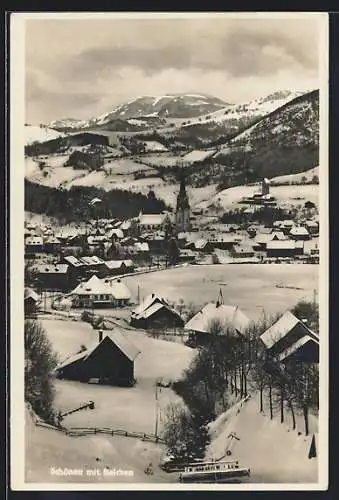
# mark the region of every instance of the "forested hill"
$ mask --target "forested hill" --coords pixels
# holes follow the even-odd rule
[[[153,193],[149,196],[122,190],[113,190],[108,192],[94,187],[73,186],[70,190],[62,190],[44,186],[25,180],[25,210],[33,213],[44,214],[48,216],[53,217],[64,223],[73,222],[80,222],[87,219],[95,217],[110,218],[128,218],[136,216],[142,211],[145,213],[159,213],[167,208],[164,202],[156,198]],[[99,198],[102,202],[97,204],[93,207],[89,202],[95,198]]]

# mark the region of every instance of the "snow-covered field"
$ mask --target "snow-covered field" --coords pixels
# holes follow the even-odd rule
[[[25,478],[26,482],[45,483],[81,483],[86,482],[125,483],[172,482],[176,480],[176,475],[168,474],[159,469],[158,464],[164,453],[164,447],[160,445],[142,441],[137,439],[116,436],[110,437],[103,435],[99,436],[71,437],[57,431],[35,426],[27,411],[25,435],[26,443]],[[83,470],[83,476],[72,475],[60,476],[51,474],[51,467],[64,469]],[[107,472],[115,470],[132,471],[133,475],[129,476],[108,475]],[[101,472],[101,476],[87,476],[86,471],[97,469]],[[154,476],[145,475],[145,469],[152,462]]]
[[[285,411],[285,422],[281,424],[279,418],[279,409],[274,408],[274,417],[272,421],[269,416],[268,398],[264,398],[264,412],[260,415],[258,399],[256,393],[250,400],[242,404],[237,404],[229,410],[218,417],[216,421],[210,424],[210,435],[212,440],[207,450],[206,459],[217,459],[223,456],[230,432],[235,432],[239,439],[235,444],[232,459],[240,460],[238,465],[251,468],[251,477],[245,482],[256,483],[310,483],[318,481],[318,458],[309,459],[308,455],[313,433],[317,433],[317,419],[310,414],[310,435],[305,437],[302,416],[296,414],[296,430],[292,430],[292,419],[289,412]]]
[[[313,178],[314,176],[318,176],[319,178],[319,166],[318,166],[303,172],[296,174],[284,175],[272,178],[270,181],[275,183],[280,182],[304,182],[306,178],[306,182],[310,182]]]
[[[55,139],[59,137],[64,137],[68,135],[50,128],[30,125],[25,125],[25,144],[28,145],[32,144],[35,142],[44,142]]]
[[[138,276],[130,276],[125,278],[125,283],[133,294],[133,298],[137,298],[138,288],[142,298],[154,292],[176,303],[182,298],[186,304],[192,303],[198,306],[202,306],[208,302],[217,300],[220,289],[222,289],[225,304],[238,305],[251,319],[255,320],[259,318],[264,311],[269,314],[273,314],[284,311],[292,307],[301,299],[312,299],[314,289],[318,289],[319,269],[318,265],[304,264],[222,264],[220,265],[198,265],[160,271]]]
[[[275,197],[280,206],[285,205],[303,205],[307,200],[319,205],[319,185],[285,185],[283,186],[272,186],[270,189],[270,194]],[[206,208],[213,204],[217,205],[225,209],[238,207],[241,200],[245,197],[251,196],[260,189],[260,185],[256,186],[238,186],[226,189],[218,193],[209,200],[200,204],[201,208]]]
[[[125,430],[150,433],[154,433],[156,408],[155,401],[155,382],[160,379],[167,380],[174,380],[180,378],[183,371],[194,357],[195,351],[181,344],[147,337],[144,333],[120,330],[141,352],[136,359],[134,365],[137,382],[133,388],[127,388],[95,385],[63,380],[56,380],[56,407],[63,411],[75,407],[85,401],[91,400],[95,401],[95,409],[90,411],[81,411],[65,417],[64,422],[66,426],[121,428]],[[88,347],[97,341],[97,333],[86,323],[64,320],[43,319],[42,324],[60,359],[64,359],[70,355],[78,352],[82,344]],[[172,390],[167,388],[161,388],[158,395],[159,415],[159,428],[161,429],[163,412],[169,402],[179,400]]]

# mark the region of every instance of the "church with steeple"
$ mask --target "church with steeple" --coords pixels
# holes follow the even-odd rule
[[[179,195],[178,193],[177,201],[175,219],[176,233],[190,231],[191,227],[190,216],[190,207],[188,197],[186,191],[185,179],[183,173],[181,177]]]

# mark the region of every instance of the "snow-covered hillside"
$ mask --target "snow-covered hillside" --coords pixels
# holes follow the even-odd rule
[[[211,441],[207,451],[207,459],[220,459],[225,453],[225,449],[228,442],[228,437],[231,432],[236,434],[239,439],[235,444],[231,457],[225,457],[238,460],[241,466],[250,468],[251,472],[249,483],[314,483],[318,481],[318,458],[308,458],[313,433],[317,436],[318,431],[317,418],[310,415],[310,435],[305,437],[302,416],[296,415],[297,426],[296,430],[292,430],[292,418],[286,409],[285,417],[286,421],[281,425],[279,418],[278,410],[274,409],[275,416],[272,421],[269,416],[269,409],[265,406],[263,414],[259,412],[259,404],[258,399],[256,394],[246,402],[242,401],[236,404],[209,425]]]
[[[67,134],[58,131],[51,128],[31,125],[25,125],[25,144],[28,145],[32,144],[35,142],[44,142],[55,139],[61,137],[65,137]]]
[[[303,92],[299,92],[286,90],[284,91],[276,92],[267,96],[254,99],[246,103],[230,105],[222,109],[206,115],[190,120],[190,122],[182,126],[185,127],[196,124],[211,123],[213,122],[218,123],[226,122],[230,120],[239,120],[244,118],[259,117],[264,116],[297,97],[303,94]]]

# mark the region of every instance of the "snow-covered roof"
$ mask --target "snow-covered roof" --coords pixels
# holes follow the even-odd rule
[[[145,225],[149,226],[156,225],[160,225],[164,224],[166,218],[166,214],[142,214],[139,221],[140,225]]]
[[[38,294],[32,289],[28,287],[25,287],[24,292],[24,300],[28,299],[29,298],[33,299],[36,302],[40,301],[40,298]]]
[[[276,249],[285,250],[291,250],[296,248],[296,244],[295,244],[294,240],[282,240],[284,241],[276,240],[272,240],[274,241],[269,241],[266,246],[267,250],[278,250]]]
[[[147,242],[137,242],[136,241],[135,246],[139,251],[144,252],[148,252],[150,250]]]
[[[305,334],[301,336],[307,335],[316,338],[316,335],[310,331],[308,327],[293,314],[289,311],[286,311],[282,317],[263,333],[260,337],[263,342],[268,349],[271,349],[277,342],[283,338],[293,329],[298,325]]]
[[[68,264],[42,264],[35,267],[39,274],[66,274],[69,268]]]
[[[319,347],[319,340],[316,339],[308,335],[306,335],[300,338],[290,346],[280,353],[279,353],[277,357],[279,362],[281,362],[285,360],[289,357],[295,354],[300,349],[309,343],[313,343]]]
[[[131,298],[131,293],[130,291],[124,283],[119,279],[116,280],[112,281],[111,281],[110,285],[111,291],[112,294],[115,299],[126,300],[132,299]]]
[[[290,232],[291,235],[298,236],[305,236],[309,235],[309,234],[308,230],[304,227],[300,226],[302,227],[293,227]]]
[[[133,267],[133,261],[129,259],[125,260],[114,260],[106,261],[105,264],[106,265],[108,269],[120,269],[123,265],[126,267]]]
[[[186,330],[191,330],[205,333],[209,333],[210,322],[214,320],[218,320],[225,324],[225,326],[230,326],[240,333],[244,333],[249,325],[250,321],[244,313],[236,306],[226,305],[222,304],[218,305],[213,303],[209,303],[190,320],[186,324],[184,328]]]
[[[138,315],[142,314],[145,310],[152,306],[155,302],[158,302],[163,304],[167,304],[166,300],[163,298],[153,293],[149,295],[137,306],[137,307],[132,314],[134,315]]]
[[[25,245],[43,245],[43,239],[42,237],[34,236],[28,236],[25,241]]]
[[[103,264],[106,262],[97,256],[83,256],[85,257],[81,257],[81,261],[85,264],[89,266],[92,265],[98,265]]]
[[[108,295],[112,295],[112,291],[110,286],[106,283],[101,280],[94,274],[87,282],[80,283],[71,293],[73,295],[86,295],[95,294],[104,295],[102,294]]]
[[[86,350],[74,355],[69,357],[57,366],[56,370],[59,370],[78,361],[82,360],[83,362],[87,361],[92,354],[96,351],[98,347],[104,344],[108,346],[114,344],[127,356],[130,361],[134,361],[135,359],[141,351],[120,332],[118,330],[114,331],[110,331],[110,334],[105,336],[100,342],[96,343]]]
[[[74,267],[83,267],[84,265],[84,263],[80,261],[80,260],[75,257],[71,255],[72,256],[65,256],[64,259],[66,262]]]
[[[208,243],[209,242],[205,239],[197,239],[199,240],[195,241],[195,245],[194,243],[196,249],[203,249]]]

